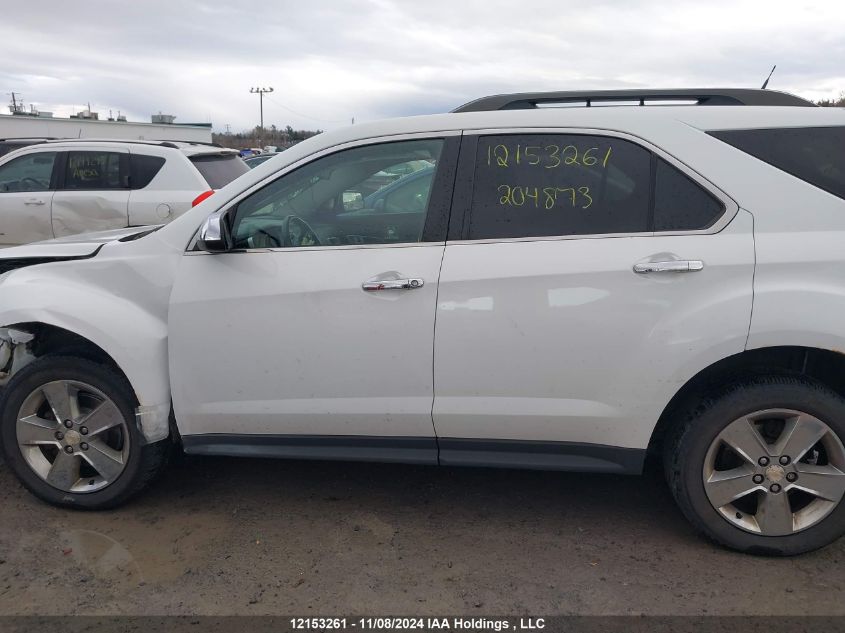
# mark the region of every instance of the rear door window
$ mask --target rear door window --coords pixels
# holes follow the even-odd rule
[[[99,151],[68,151],[63,188],[67,190],[106,190],[125,189],[124,180],[121,176],[121,157],[126,155],[117,152]]]
[[[249,167],[237,155],[199,155],[190,157],[191,161],[212,189],[219,189],[228,184],[239,176],[249,171]]]
[[[637,145],[619,138],[585,135],[528,134],[526,135],[480,136],[477,148],[468,239],[486,239],[646,232],[650,229],[651,152]]]
[[[845,126],[833,127],[780,128],[712,131],[710,135],[731,145],[765,162],[838,197],[845,199]]]

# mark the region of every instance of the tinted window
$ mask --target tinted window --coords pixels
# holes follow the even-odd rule
[[[278,154],[275,153],[270,153],[244,159],[245,164],[251,169],[273,158]]]
[[[1,156],[26,146],[37,144],[43,142],[38,140],[16,140],[12,141],[0,141],[0,156]]]
[[[711,135],[731,145],[838,197],[845,199],[845,127],[826,127],[824,128],[789,128],[721,131],[710,132]]]
[[[516,238],[521,237],[647,232],[650,207],[651,153],[633,143],[616,138],[582,135],[514,135],[481,137],[478,142],[469,234],[470,239]]]
[[[441,139],[387,143],[345,150],[316,160],[290,173],[286,174],[247,198],[238,205],[233,222],[233,234],[236,248],[264,248],[405,243],[421,242],[429,205],[432,179],[422,176],[404,201],[399,197],[390,201],[390,209],[386,208],[385,196],[378,195],[382,191],[398,191],[415,170],[427,169],[433,174],[439,161],[443,143]]]
[[[130,177],[129,184],[132,189],[141,189],[148,186],[166,162],[164,158],[155,156],[132,154],[130,158]]]
[[[434,173],[434,167],[429,167],[399,179],[394,185],[394,189],[384,194],[384,210],[388,212],[394,212],[413,211],[420,212],[424,210],[427,204]]]
[[[120,189],[124,188],[121,179],[120,167],[121,157],[120,153],[102,151],[85,151],[81,152],[68,152],[64,188],[72,190],[97,190]]]
[[[721,203],[680,171],[662,159],[657,159],[655,190],[654,231],[677,231],[698,230],[708,228],[722,215],[724,208]]]
[[[220,189],[232,181],[239,176],[249,171],[249,167],[237,155],[199,155],[190,158],[192,162],[212,189]]]
[[[39,152],[16,158],[0,167],[0,192],[18,192],[45,191],[50,189],[52,173],[56,157],[56,152]]]

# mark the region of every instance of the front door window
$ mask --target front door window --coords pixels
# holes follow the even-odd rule
[[[0,193],[23,192],[33,192],[48,191],[50,187],[53,168],[56,157],[56,152],[39,152],[17,158],[0,167]]]
[[[281,177],[241,202],[234,213],[232,228],[235,248],[275,248],[413,243],[422,241],[433,178],[443,145],[442,138],[378,144],[346,150],[324,157]]]

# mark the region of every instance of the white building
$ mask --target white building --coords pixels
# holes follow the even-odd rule
[[[168,140],[210,143],[212,139],[211,125],[191,125],[167,123],[138,123],[122,121],[107,121],[85,118],[59,118],[23,115],[0,115],[0,138],[91,138],[141,140]]]

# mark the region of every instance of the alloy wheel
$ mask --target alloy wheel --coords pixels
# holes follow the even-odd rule
[[[704,490],[711,504],[725,519],[743,530],[765,536],[785,536],[807,529],[824,519],[838,504],[845,494],[845,447],[840,439],[826,423],[805,412],[789,409],[768,409],[755,412],[733,421],[716,436],[706,454],[703,471]]]
[[[70,380],[60,380],[47,383],[37,388],[24,400],[17,417],[16,433],[19,450],[29,467],[43,480],[55,488],[66,492],[77,493],[95,492],[111,484],[123,473],[129,458],[130,436],[126,421],[118,406],[99,389],[83,382]]]

